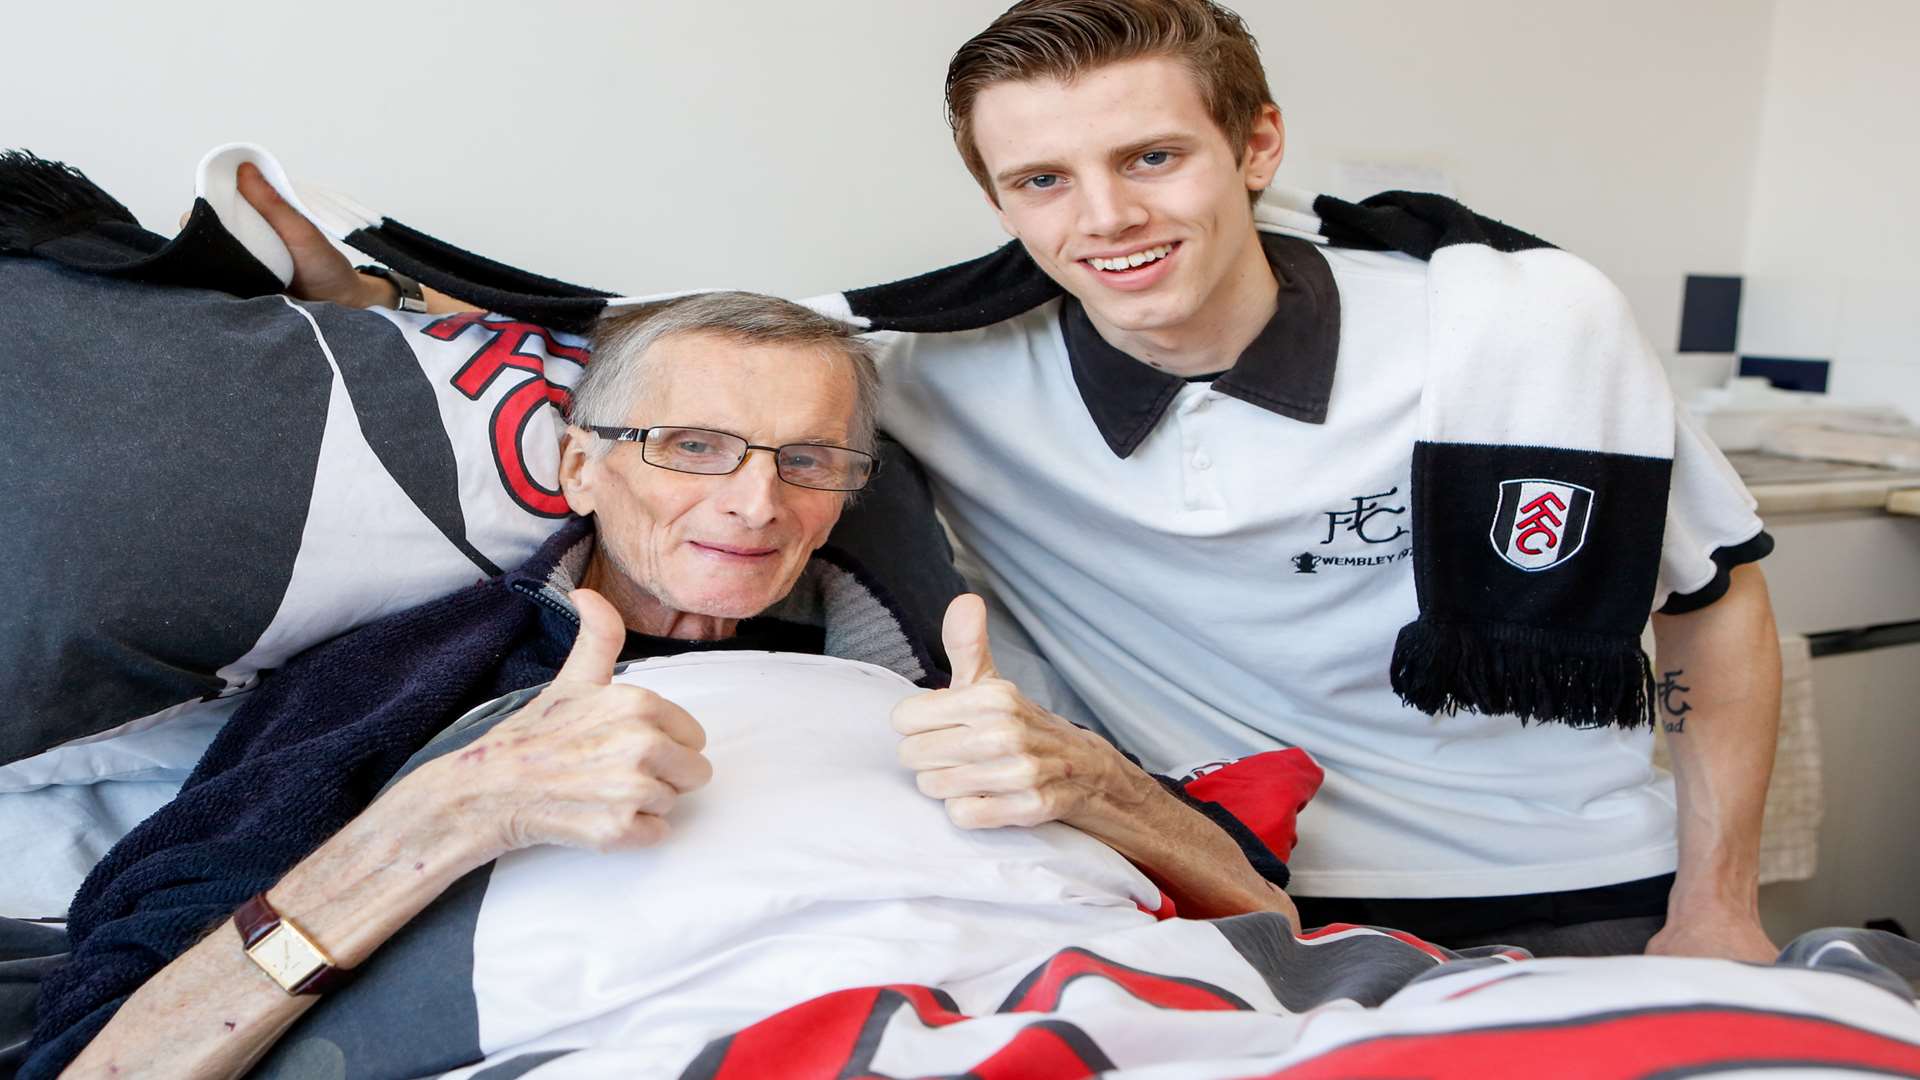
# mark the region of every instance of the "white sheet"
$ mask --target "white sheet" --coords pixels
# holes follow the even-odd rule
[[[0,916],[31,919],[64,918],[72,898],[88,872],[109,847],[175,795],[183,781],[244,696],[196,704],[163,724],[69,745],[0,768],[0,851],[6,855],[6,872],[0,875]]]

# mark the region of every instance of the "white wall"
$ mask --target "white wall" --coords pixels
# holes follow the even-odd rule
[[[9,61],[0,67],[0,142],[75,162],[162,232],[189,202],[192,166],[204,148],[236,138],[264,142],[296,172],[455,242],[552,275],[630,293],[719,284],[801,295],[887,279],[975,255],[1003,239],[950,147],[940,113],[941,81],[949,54],[1008,0],[655,3],[394,3],[353,0],[297,7],[195,3],[35,4],[8,12]],[[1657,346],[1673,348],[1683,273],[1739,271],[1771,6],[1754,0],[1352,2],[1239,0],[1261,42],[1292,138],[1282,184],[1324,188],[1342,161],[1417,163],[1444,169],[1468,203],[1591,258],[1627,290]]]
[[[1912,111],[1920,93],[1920,4],[1905,0],[1777,0],[1748,235],[1740,346],[1742,353],[1831,359],[1830,394],[1851,401],[1894,404],[1920,420],[1920,216],[1920,127]]]

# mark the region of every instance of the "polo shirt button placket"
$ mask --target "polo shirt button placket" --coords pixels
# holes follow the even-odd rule
[[[1173,417],[1180,429],[1183,457],[1182,480],[1185,509],[1196,511],[1216,511],[1226,508],[1217,484],[1213,455],[1203,441],[1203,434],[1207,426],[1203,414],[1209,393],[1191,395],[1180,404]]]
[[[1187,458],[1187,468],[1183,471],[1186,493],[1186,507],[1191,510],[1220,511],[1226,507],[1217,483],[1218,472],[1215,468],[1212,454],[1206,449],[1189,443],[1192,448]]]

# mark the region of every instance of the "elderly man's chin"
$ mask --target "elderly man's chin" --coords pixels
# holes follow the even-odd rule
[[[784,598],[789,589],[743,589],[682,598],[671,606],[682,613],[726,620],[742,620],[755,617]]]
[[[726,558],[716,558],[710,553],[694,550],[682,554],[684,572],[672,576],[668,591],[672,595],[662,597],[671,607],[682,612],[726,619],[743,619],[755,616],[782,599],[790,592],[806,562],[804,558],[794,559],[782,553],[764,556],[754,564]]]

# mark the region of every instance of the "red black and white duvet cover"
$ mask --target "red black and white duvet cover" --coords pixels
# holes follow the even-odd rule
[[[1496,947],[1455,954],[1391,930],[1335,926],[1298,934],[1271,913],[1208,921],[1158,917],[1165,900],[1149,879],[1107,847],[1066,826],[969,832],[956,829],[899,764],[887,712],[913,685],[878,667],[832,658],[729,651],[644,661],[618,676],[680,702],[706,728],[714,781],[674,810],[672,837],[654,849],[605,855],[544,847],[517,852],[465,878],[377,953],[350,987],[325,999],[281,1040],[256,1077],[675,1078],[1021,1077],[1677,1076],[1765,1072],[1920,1076],[1920,1016],[1908,978],[1920,971],[1920,947],[1890,935],[1838,930],[1800,939],[1775,967],[1664,958],[1537,960]],[[422,759],[461,748],[514,708],[512,699],[461,722],[422,752]]]

